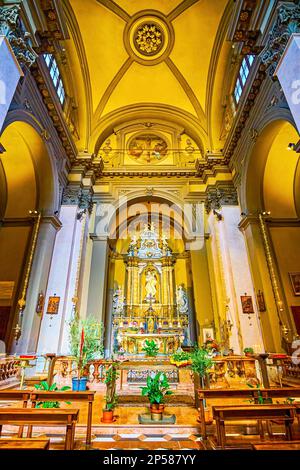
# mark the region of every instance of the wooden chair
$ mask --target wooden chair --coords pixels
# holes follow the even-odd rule
[[[32,408],[36,408],[36,403],[42,401],[49,401],[70,402],[74,401],[79,402],[88,402],[87,428],[86,439],[86,444],[89,445],[91,444],[92,420],[93,406],[95,391],[87,391],[79,392],[67,391],[63,392],[59,391],[55,392],[41,391],[35,391],[31,393],[30,397],[32,404]],[[31,437],[31,431],[29,427],[28,437]]]
[[[217,440],[217,445],[222,448],[225,448],[226,442],[225,421],[239,421],[252,420],[258,422],[269,422],[273,420],[278,420],[283,421],[285,425],[286,437],[287,440],[292,440],[292,430],[291,426],[294,420],[294,407],[291,405],[249,405],[245,406],[219,406],[213,407],[213,416],[216,422]],[[264,438],[263,426],[260,427],[261,438]]]
[[[65,426],[66,428],[65,450],[72,450],[74,446],[75,431],[75,427],[78,420],[79,413],[79,409],[35,409],[10,408],[0,409],[0,438],[3,425],[10,425],[19,426],[23,429],[24,426],[47,426]]]

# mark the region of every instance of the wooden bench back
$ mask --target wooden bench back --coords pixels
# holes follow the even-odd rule
[[[30,398],[30,391],[18,390],[0,390],[0,401],[28,401]]]
[[[55,391],[51,392],[45,391],[37,391],[39,390],[30,392],[30,397],[31,401],[84,401],[93,402],[95,395],[96,391],[84,391],[80,392],[66,391]]]
[[[213,418],[220,420],[238,420],[255,419],[259,420],[270,419],[281,419],[294,420],[294,409],[293,405],[253,405],[241,406],[235,405],[237,406],[219,406],[213,407]]]
[[[1,409],[0,407],[0,425],[7,424],[17,425],[20,426],[29,424],[32,425],[66,425],[71,424],[78,421],[79,411],[78,409],[57,409],[15,408],[9,408]]]

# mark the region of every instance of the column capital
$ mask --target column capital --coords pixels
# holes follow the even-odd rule
[[[93,204],[93,192],[92,188],[82,188],[82,186],[74,185],[68,185],[63,192],[62,205],[67,205],[78,206],[78,208],[81,212],[86,211],[91,212]]]
[[[205,205],[205,208],[208,213],[213,210],[220,210],[224,206],[232,205],[236,206],[239,205],[238,197],[237,192],[233,184],[228,183],[225,185],[220,185],[212,186],[208,187]]]
[[[53,216],[46,216],[42,217],[41,222],[42,224],[46,223],[50,224],[58,231],[61,229],[62,225],[62,223],[56,215],[51,215]]]
[[[258,216],[254,215],[245,215],[239,224],[238,227],[241,231],[245,231],[249,226],[254,225],[258,225],[259,223]]]

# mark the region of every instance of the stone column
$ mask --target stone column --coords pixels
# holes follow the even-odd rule
[[[77,186],[69,186],[64,193],[63,202],[60,213],[60,220],[62,224],[62,228],[57,235],[54,248],[47,288],[45,305],[39,338],[38,347],[38,353],[41,354],[52,352],[59,354],[69,354],[69,321],[71,320],[75,307],[74,298],[78,293],[78,286],[82,252],[82,247],[84,232],[86,224],[86,217],[83,217],[83,213],[87,210],[85,206],[85,199],[82,189]],[[49,297],[53,296],[55,293],[60,299],[58,314],[53,316],[52,319],[46,314]]]
[[[42,317],[42,313],[36,313],[37,305],[39,294],[45,295],[56,235],[61,226],[61,224],[57,217],[44,217],[41,222],[36,249],[33,262],[28,289],[26,305],[24,312],[22,334],[17,346],[15,343],[13,347],[13,352],[17,354],[26,353],[35,353],[37,350],[37,346]]]
[[[251,268],[252,275],[257,292],[259,290],[263,293],[266,307],[266,311],[260,313],[263,337],[266,350],[272,352],[277,352],[282,350],[282,343],[281,328],[272,286],[265,252],[258,217],[250,216],[241,221],[239,225],[244,237],[247,247]],[[286,324],[288,324],[288,319],[286,319]]]
[[[211,269],[214,276],[214,284],[216,292],[216,306],[221,340],[229,345],[238,354],[242,353],[245,347],[253,347],[259,352],[263,352],[264,348],[258,311],[245,242],[238,228],[241,210],[238,205],[237,196],[233,187],[221,189],[214,188],[208,196],[207,207],[209,213],[208,222],[211,236],[210,245],[212,252],[210,259],[213,265]],[[243,312],[241,297],[245,295],[252,297],[254,313],[248,315]]]
[[[104,321],[105,317],[105,310],[106,298],[107,282],[108,260],[109,248],[107,235],[90,235],[93,242],[92,252],[91,267],[88,293],[87,316],[93,316],[99,321]]]

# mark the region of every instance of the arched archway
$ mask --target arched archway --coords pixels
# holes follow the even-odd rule
[[[281,345],[280,326],[284,325],[289,329],[292,335],[295,331],[293,316],[293,309],[300,306],[300,301],[294,294],[291,281],[291,273],[298,271],[300,260],[298,247],[300,243],[299,208],[299,154],[294,151],[294,145],[299,141],[299,136],[293,124],[283,116],[278,115],[264,124],[252,149],[244,169],[244,191],[242,195],[242,209],[250,216],[248,224],[245,229],[252,269],[252,273],[257,290],[263,291],[266,299],[266,314],[261,315],[266,344],[269,349],[280,349]],[[257,217],[263,211],[271,213],[266,221],[269,249],[266,251]],[[280,297],[283,307],[279,307],[278,296]],[[270,271],[271,262],[275,275]]]
[[[48,147],[36,128],[38,123],[30,123],[22,121],[12,121],[11,115],[1,136],[1,141],[4,151],[0,156],[0,212],[2,224],[0,230],[0,255],[2,260],[0,270],[0,282],[9,283],[10,289],[10,295],[0,301],[1,325],[0,339],[6,340],[9,348],[9,340],[8,334],[12,329],[17,303],[24,280],[24,274],[32,237],[33,221],[29,216],[29,210],[37,210],[42,212],[43,216],[53,215],[57,204],[57,188],[56,179]]]

